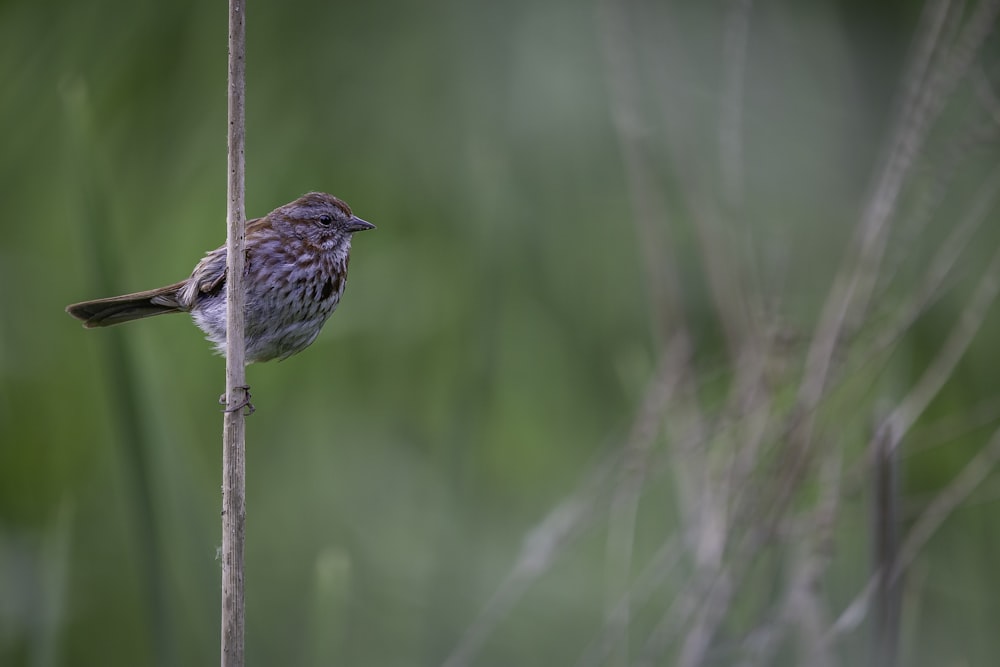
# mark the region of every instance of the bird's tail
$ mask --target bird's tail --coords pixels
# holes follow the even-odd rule
[[[83,322],[84,327],[89,328],[110,326],[130,321],[158,315],[183,311],[176,300],[177,292],[186,283],[182,282],[152,290],[73,304],[66,307],[68,313]]]

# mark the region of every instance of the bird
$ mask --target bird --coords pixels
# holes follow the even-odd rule
[[[337,307],[345,289],[353,234],[374,229],[374,225],[356,216],[345,202],[330,194],[310,192],[262,217],[247,222],[245,241],[245,356],[247,364],[287,358],[305,349],[316,339],[325,323]],[[225,355],[226,335],[226,277],[227,249],[224,245],[207,253],[185,280],[156,289],[71,304],[65,308],[68,313],[83,322],[85,328],[105,327],[168,313],[187,312],[220,354]]]

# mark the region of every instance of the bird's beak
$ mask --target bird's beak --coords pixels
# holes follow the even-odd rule
[[[353,215],[347,224],[347,231],[351,233],[368,230],[375,229],[375,225],[368,222]]]

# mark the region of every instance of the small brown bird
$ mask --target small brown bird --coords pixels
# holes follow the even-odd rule
[[[245,326],[247,363],[286,358],[301,351],[315,340],[324,324],[336,308],[345,289],[352,235],[356,232],[374,229],[373,225],[355,216],[346,203],[327,193],[309,193],[261,218],[248,221],[246,229],[246,314]],[[224,353],[226,338],[226,249],[224,245],[206,254],[186,280],[157,289],[69,305],[66,311],[83,322],[86,328],[109,326],[165,313],[188,312],[220,353]]]

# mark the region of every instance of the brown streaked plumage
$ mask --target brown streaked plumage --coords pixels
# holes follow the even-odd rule
[[[336,308],[345,288],[352,234],[375,227],[354,215],[348,205],[334,196],[322,193],[309,193],[261,218],[248,221],[246,235],[246,353],[247,363],[286,358],[302,350],[314,341],[325,322]],[[225,293],[226,247],[222,246],[206,254],[186,280],[157,289],[69,305],[65,310],[89,328],[109,326],[166,313],[188,312],[220,353],[224,353],[226,312]]]

